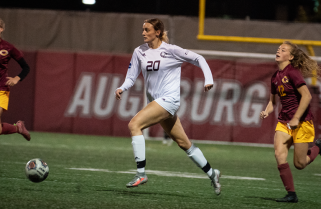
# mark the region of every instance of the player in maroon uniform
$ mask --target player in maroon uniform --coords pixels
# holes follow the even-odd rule
[[[309,149],[308,143],[314,141],[314,128],[312,120],[313,116],[310,109],[310,102],[312,97],[307,87],[303,77],[308,77],[313,75],[313,69],[320,73],[320,69],[315,61],[310,58],[296,45],[290,42],[286,41],[278,48],[275,59],[280,69],[273,74],[271,81],[271,91],[270,100],[265,110],[261,112],[260,118],[265,119],[273,110],[273,106],[275,103],[275,94],[279,95],[282,107],[278,117],[278,123],[275,130],[274,142],[275,156],[280,174],[281,179],[288,193],[284,198],[276,199],[277,202],[299,202],[295,192],[292,174],[287,159],[289,149],[294,143],[294,166],[299,170],[303,169],[312,162],[320,154],[321,140],[316,140],[316,145]]]
[[[0,18],[0,125],[1,123],[0,130],[0,135],[5,134],[9,134],[18,133],[22,135],[26,140],[30,141],[30,135],[24,125],[23,121],[19,121],[14,125],[2,122],[1,119],[2,113],[8,109],[9,97],[10,91],[10,87],[14,86],[20,81],[21,81],[26,77],[30,70],[28,65],[24,59],[22,53],[18,50],[11,44],[1,38],[2,33],[5,29],[5,25],[4,21]],[[12,58],[18,62],[22,69],[21,73],[17,76],[13,77],[8,77],[8,62]]]

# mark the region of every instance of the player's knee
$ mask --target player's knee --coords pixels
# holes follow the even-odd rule
[[[296,161],[295,160],[294,165],[298,170],[301,170],[305,168],[307,164],[306,162],[302,161]]]
[[[133,121],[131,120],[128,125],[128,127],[131,132],[137,130],[138,128],[137,124]]]
[[[286,153],[283,152],[279,150],[275,150],[275,158],[278,160],[283,160],[281,159],[286,158]]]

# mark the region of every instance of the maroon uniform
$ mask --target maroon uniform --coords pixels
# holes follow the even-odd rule
[[[11,44],[8,42],[1,39],[0,40],[0,91],[8,91],[10,90],[9,86],[6,85],[8,74],[8,63],[12,57],[14,59],[17,61],[20,60],[23,56],[23,54]]]
[[[301,98],[301,94],[296,90],[303,85],[306,85],[302,75],[299,70],[295,68],[290,64],[281,71],[279,70],[275,72],[271,79],[271,93],[279,95],[282,106],[281,110],[278,117],[278,121],[284,123],[288,123],[293,117],[298,108]],[[300,121],[308,121],[314,119],[310,109],[310,104],[300,119]]]

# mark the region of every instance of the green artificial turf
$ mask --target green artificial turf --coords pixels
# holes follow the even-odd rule
[[[216,196],[208,178],[187,156],[174,142],[171,146],[162,145],[161,141],[146,140],[146,148],[147,170],[151,170],[155,173],[175,173],[182,172],[177,176],[156,175],[148,172],[148,183],[137,188],[127,189],[125,185],[133,179],[136,166],[134,159],[130,138],[123,138],[96,136],[31,132],[32,139],[29,143],[17,134],[0,136],[0,208],[69,208],[158,208],[257,208],[321,208],[321,157],[317,157],[315,161],[305,169],[300,171],[295,169],[293,165],[293,150],[290,150],[288,159],[292,170],[296,191],[299,199],[299,203],[277,203],[273,199],[285,196],[286,192],[280,179],[275,160],[273,148],[204,144],[197,144],[213,167],[219,169],[223,175],[220,181],[222,185],[222,192],[221,196]],[[26,179],[24,171],[25,164],[32,158],[41,158],[47,162],[50,170],[48,178],[40,183],[34,183]],[[236,176],[243,177],[262,178],[266,180],[246,180],[236,179]],[[101,171],[77,170],[69,168],[97,169]],[[193,175],[200,178],[186,178],[185,175]]]

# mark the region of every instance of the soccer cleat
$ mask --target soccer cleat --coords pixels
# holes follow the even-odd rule
[[[321,139],[317,139],[315,143],[315,145],[319,147],[319,153],[321,156]]]
[[[138,185],[142,185],[146,183],[147,183],[148,179],[146,174],[144,173],[146,172],[142,173],[137,172],[135,176],[132,181],[131,181],[127,184],[126,185],[127,188],[136,187],[140,186]]]
[[[221,191],[221,184],[219,182],[219,177],[221,177],[221,175],[220,171],[216,169],[212,169],[213,172],[210,178],[211,180],[211,184],[214,188],[215,193],[218,195],[220,195]]]
[[[284,197],[282,198],[276,199],[276,202],[284,202],[293,203],[297,203],[298,201],[297,195],[295,193],[293,194],[288,194]]]
[[[27,141],[30,141],[31,138],[29,133],[28,131],[25,127],[24,122],[19,120],[16,124],[18,133],[22,135]]]

